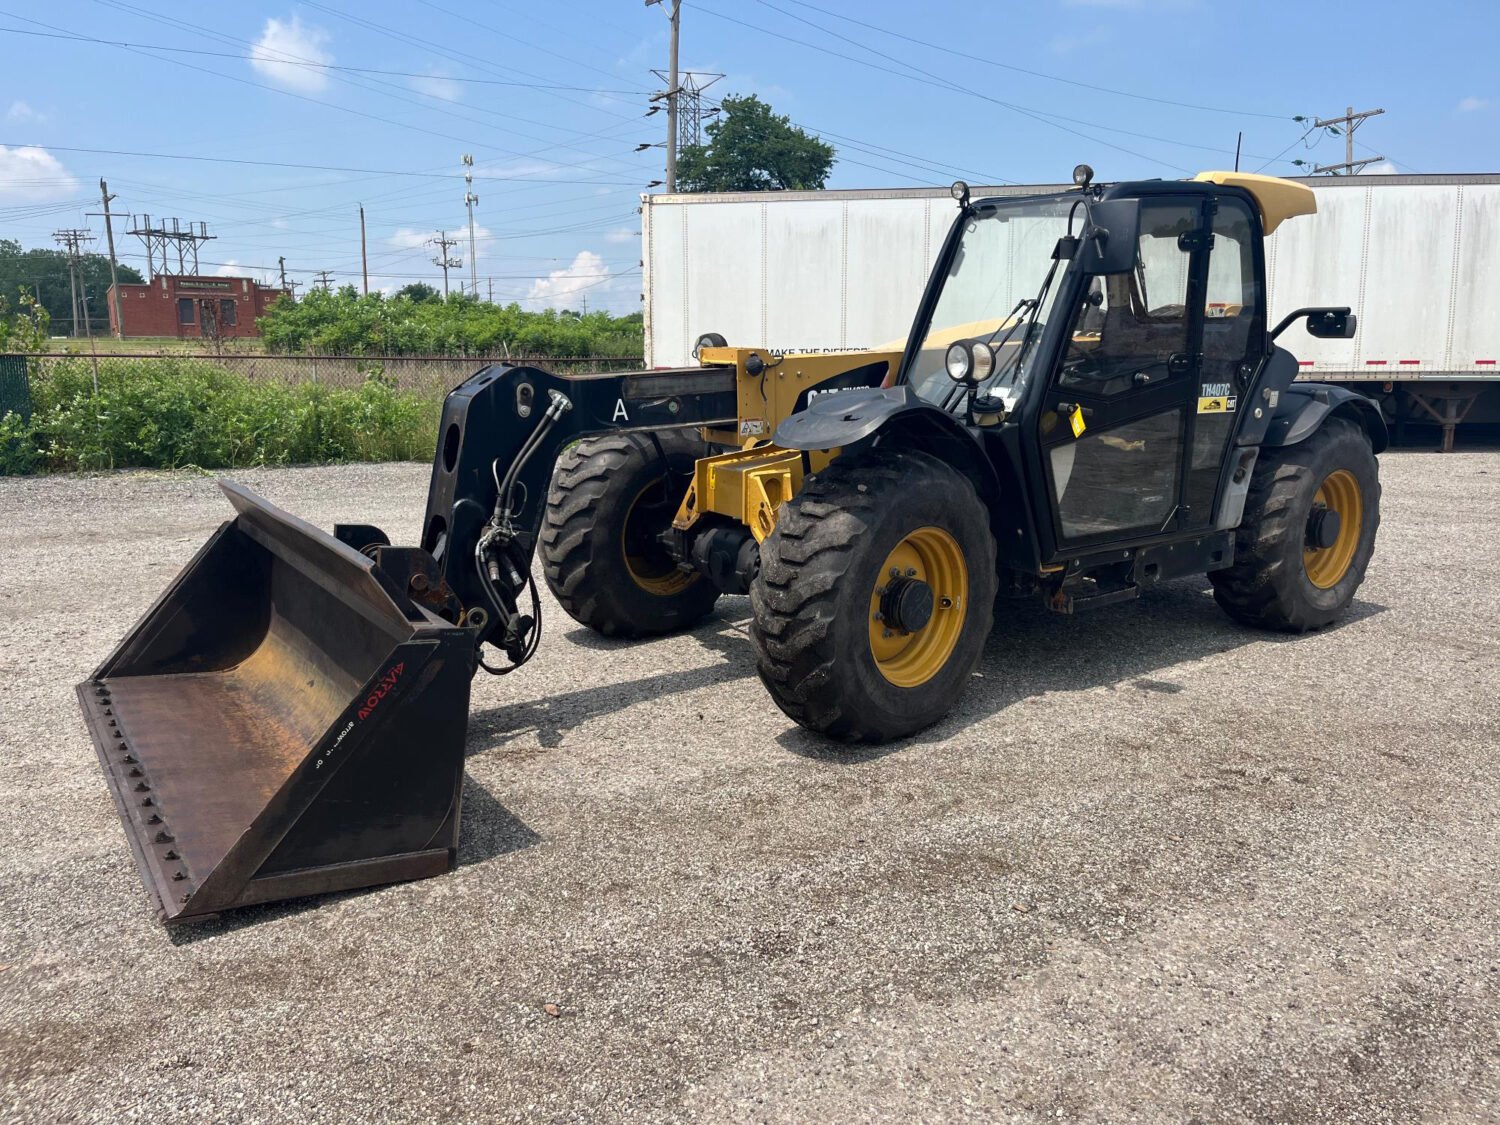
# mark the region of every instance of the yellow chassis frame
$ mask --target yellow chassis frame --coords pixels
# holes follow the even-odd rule
[[[706,367],[733,367],[736,372],[738,418],[736,430],[703,430],[706,441],[739,448],[699,459],[672,526],[679,531],[688,530],[710,512],[744,524],[759,543],[773,531],[779,507],[798,493],[806,475],[823,469],[840,451],[836,449],[805,452],[780,448],[770,440],[778,424],[792,413],[803,393],[856,368],[885,363],[885,386],[894,378],[902,353],[898,351],[860,351],[777,355],[764,349],[713,347],[701,349],[698,360]],[[751,356],[758,357],[762,369],[751,374]]]

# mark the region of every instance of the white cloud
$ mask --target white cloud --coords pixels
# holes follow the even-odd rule
[[[587,249],[579,253],[568,267],[551,272],[547,277],[533,281],[527,300],[539,304],[555,307],[574,307],[582,297],[587,296],[592,305],[603,304],[604,293],[610,286],[609,270],[601,256]]]
[[[6,114],[6,120],[13,122],[41,122],[45,120],[45,115],[35,110],[30,104],[23,100],[16,100],[11,103]]]
[[[462,85],[454,80],[438,73],[410,79],[410,86],[419,93],[447,101],[454,102],[462,101]]]
[[[413,249],[425,245],[428,241],[437,236],[438,231],[421,231],[410,228],[400,228],[389,237],[388,242],[392,247],[400,249]]]
[[[614,244],[635,243],[641,237],[639,229],[628,227],[621,227],[610,231],[603,236],[606,242]]]
[[[214,276],[225,277],[237,277],[244,276],[246,271],[239,263],[236,259],[232,258],[222,264],[214,271]]]
[[[318,92],[328,85],[328,73],[317,67],[298,64],[308,62],[322,64],[332,63],[334,57],[323,48],[330,36],[320,28],[302,25],[298,16],[294,15],[286,22],[273,18],[268,19],[261,35],[251,48],[249,59],[253,68],[279,85],[299,92]]]
[[[1360,175],[1392,175],[1399,174],[1399,169],[1390,161],[1382,161],[1365,166],[1358,171]]]
[[[1468,96],[1460,100],[1457,107],[1460,112],[1475,112],[1483,110],[1490,106],[1490,102],[1486,99],[1473,96]]]
[[[45,202],[66,198],[79,189],[79,182],[54,156],[41,147],[27,146],[11,148],[0,146],[0,200],[16,203]]]

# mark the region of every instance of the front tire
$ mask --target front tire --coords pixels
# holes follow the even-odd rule
[[[1232,617],[1245,624],[1271,630],[1299,633],[1324,627],[1343,614],[1363,580],[1373,550],[1379,522],[1380,485],[1376,458],[1364,429],[1346,418],[1331,418],[1306,440],[1291,447],[1263,450],[1255,468],[1240,528],[1236,531],[1234,565],[1209,575],[1218,604]]]
[[[663,634],[688,627],[710,613],[720,592],[703,575],[681,572],[656,536],[669,527],[704,446],[684,431],[605,435],[580,441],[560,457],[549,490],[540,541],[546,583],[566,612],[578,622],[606,636],[638,637]]]
[[[777,705],[804,728],[842,740],[882,742],[912,734],[945,716],[965,690],[990,630],[997,585],[995,544],[986,509],[968,478],[925,452],[876,452],[838,457],[779,512],[776,528],[761,545],[761,569],[751,588],[751,632],[760,677]]]

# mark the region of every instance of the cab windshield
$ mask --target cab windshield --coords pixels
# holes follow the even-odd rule
[[[980,202],[967,222],[921,344],[908,369],[908,381],[922,398],[951,410],[965,397],[945,371],[944,357],[950,345],[958,340],[984,340],[996,350],[994,371],[978,385],[979,396],[1003,400],[1008,411],[1018,401],[1035,362],[1036,346],[1051,310],[1065,265],[1052,257],[1058,239],[1070,232],[1079,235],[1084,222],[1082,201],[1076,193],[1048,197]]]

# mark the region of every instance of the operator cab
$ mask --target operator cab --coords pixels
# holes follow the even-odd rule
[[[1011,460],[1043,517],[1037,530],[1041,561],[1074,558],[1112,543],[1201,536],[1225,524],[1216,514],[1232,472],[1229,450],[1247,394],[1272,349],[1267,333],[1262,234],[1286,217],[1316,209],[1312,191],[1297,183],[1230,173],[1207,173],[1192,181],[1093,186],[1091,170],[1079,166],[1079,190],[1036,196],[966,200],[926,293],[900,377],[924,400],[954,415],[977,433],[995,460]]]

